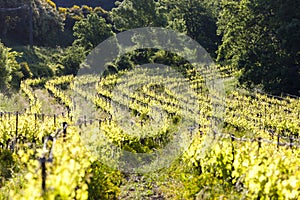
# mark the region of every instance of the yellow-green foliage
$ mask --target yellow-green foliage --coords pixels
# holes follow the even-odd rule
[[[82,10],[86,10],[87,11],[92,12],[93,8],[86,5],[83,5],[82,8]]]
[[[56,9],[56,4],[52,1],[51,0],[47,0],[47,2],[52,8]]]
[[[105,14],[107,14],[107,10],[106,12],[103,8],[99,7],[95,7],[94,10],[94,12],[99,12]]]
[[[73,10],[71,11],[80,10],[80,6],[76,5],[72,5],[74,6],[70,9]]]
[[[67,13],[67,8],[59,7],[58,9],[59,13],[66,15]]]

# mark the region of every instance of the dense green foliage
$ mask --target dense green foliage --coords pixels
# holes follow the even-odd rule
[[[0,1],[0,8],[8,8],[0,12],[1,23],[0,21],[1,38],[13,40],[16,40],[17,44],[26,44],[29,40],[30,22],[29,18],[30,16],[30,12],[29,7],[32,6],[33,18],[33,32],[34,40],[35,44],[46,46],[54,46],[60,40],[59,37],[60,34],[63,30],[63,17],[59,13],[56,8],[55,4],[51,4],[51,1],[37,0],[31,1],[27,0],[16,1]],[[21,7],[21,9],[14,10],[10,11],[9,8],[18,8]],[[12,44],[15,45],[15,43]]]
[[[75,39],[74,44],[77,45],[81,46],[87,49],[91,49],[95,47],[100,43],[111,36],[112,36],[113,33],[111,29],[111,25],[106,23],[105,19],[97,14],[95,13],[91,13],[85,18],[75,23],[74,27],[73,27]]]
[[[55,66],[51,75],[76,73],[83,56],[99,43],[115,33],[133,28],[153,26],[164,27],[177,30],[186,34],[197,41],[222,65],[229,65],[241,71],[240,83],[248,87],[260,89],[277,94],[286,93],[299,94],[299,73],[300,31],[299,1],[285,1],[279,0],[275,1],[247,0],[240,1],[232,0],[197,1],[189,0],[155,0],[131,0],[117,1],[112,11],[106,11],[100,7],[93,8],[89,6],[97,6],[101,4],[107,4],[103,1],[96,5],[94,1],[87,2],[88,6],[84,6],[82,1],[61,1],[58,5],[65,5],[69,8],[57,7],[53,1],[33,0],[32,4],[33,12],[33,26],[34,44],[45,46],[61,45],[67,48],[68,55],[61,55],[57,57],[64,57],[55,61]],[[29,40],[29,1],[23,0],[21,1],[4,1],[0,2],[0,8],[12,8],[23,7],[17,10],[0,11],[1,38],[8,46],[26,44]],[[38,71],[37,67],[46,68],[47,61],[32,64],[28,61],[27,54],[23,54],[25,58],[21,61],[26,61],[35,76],[45,76],[45,70]],[[145,53],[141,52],[133,60],[143,59]],[[76,61],[72,62],[67,57],[75,54]],[[127,60],[132,60],[128,54]],[[73,43],[73,47],[68,47]]]
[[[17,56],[21,55],[14,51],[11,51],[11,49],[6,47],[0,41],[0,91],[2,92],[6,91],[12,87],[14,88],[18,88],[20,84],[21,79],[24,76],[21,70],[21,68],[16,59]]]
[[[99,6],[107,10],[111,10],[114,6],[115,8],[115,4],[114,4],[116,0],[52,0],[57,6],[62,7],[71,7],[75,4],[76,5],[87,5],[93,7],[97,7]]]
[[[290,93],[298,93],[300,82],[299,52],[300,52],[299,38],[300,34],[300,17],[299,13],[300,1],[275,1],[245,0],[241,1],[227,0],[222,2],[222,6],[218,23],[218,31],[222,38],[222,43],[219,47],[218,54],[218,60],[243,70],[241,81],[246,83],[249,86],[261,85],[262,89],[271,92],[279,93],[283,91]]]
[[[192,38],[198,42],[214,57],[218,46],[220,42],[220,38],[216,35],[217,25],[217,20],[219,8],[218,1],[211,1],[203,0],[205,1],[181,0],[177,1],[173,0],[160,0],[158,9],[160,13],[163,13],[167,18],[168,28],[174,29],[185,33]]]
[[[118,6],[116,8],[112,9],[111,16],[111,17],[116,29],[120,31],[128,30],[130,29],[144,27],[162,27],[164,26],[166,22],[165,18],[161,14],[157,12],[157,3],[153,0],[124,0],[122,3],[118,2],[117,3]]]

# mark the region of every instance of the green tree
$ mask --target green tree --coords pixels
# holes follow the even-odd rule
[[[73,45],[69,47],[68,47],[65,52],[61,57],[59,60],[59,63],[61,67],[60,71],[58,74],[60,75],[65,74],[63,75],[67,75],[71,74],[76,75],[80,67],[80,65],[84,60],[86,57],[86,52],[84,48],[80,46]]]
[[[284,85],[283,90],[288,92],[297,94],[299,97],[300,93],[300,11],[299,13],[300,5],[300,1],[286,0],[288,1],[278,0],[276,4],[274,9],[276,14],[276,21],[278,22],[275,30],[277,38],[280,42],[280,46],[283,51],[285,56],[283,61],[286,66],[287,70],[286,76],[283,79],[283,83]]]
[[[206,50],[214,56],[215,52],[217,49],[219,41],[220,41],[217,35],[217,19],[213,12],[207,4],[205,4],[205,1],[199,1],[189,0],[186,6],[182,6],[184,13],[184,19],[186,24],[187,30],[187,34],[195,40],[199,42]]]
[[[74,28],[73,26],[75,40],[73,44],[81,46],[88,50],[93,48],[106,39],[113,35],[110,24],[107,24],[104,18],[95,13],[91,13],[85,18],[75,23]]]
[[[217,19],[219,8],[218,0],[210,1],[206,0],[202,1],[188,0],[160,0],[158,5],[160,5],[158,10],[165,15],[168,20],[168,23],[167,27],[185,33],[192,38],[197,41],[210,53],[214,56],[218,46],[220,39],[217,35]]]
[[[280,30],[288,30],[282,27],[293,27],[294,30],[299,24],[299,15],[296,9],[290,9],[294,6],[300,6],[295,4],[287,5],[290,3],[281,0],[273,1],[269,0],[265,1],[261,0],[223,0],[218,23],[218,32],[222,37],[222,43],[219,47],[218,52],[218,61],[231,65],[243,71],[240,81],[250,87],[257,87],[258,85],[267,91],[277,93],[285,92],[296,93],[300,86],[299,79],[299,65],[296,56],[299,51],[299,43],[292,47],[293,50],[289,49],[288,41],[291,41],[290,35],[282,35]],[[289,15],[294,16],[289,19],[281,14],[289,11]],[[299,37],[299,28],[294,34]],[[296,41],[300,39],[294,36],[292,40]]]
[[[165,17],[167,22],[166,25],[167,28],[178,31],[182,33],[186,33],[186,28],[187,30],[186,24],[184,18],[184,13],[181,8],[181,4],[180,1],[174,0],[159,0],[158,2],[159,6],[157,7],[157,11]]]
[[[117,7],[112,9],[111,13],[111,17],[115,27],[119,31],[123,31],[135,28],[148,27],[165,27],[166,23],[166,19],[164,15],[160,14],[157,10],[158,3],[153,0],[125,0],[121,2],[116,2]]]

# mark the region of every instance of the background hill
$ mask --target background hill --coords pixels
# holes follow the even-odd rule
[[[74,5],[87,5],[92,7],[96,7],[99,6],[105,9],[106,10],[111,10],[115,5],[116,0],[53,0],[54,4],[55,2],[58,7],[72,7]]]
[[[0,40],[6,46],[23,53],[22,62],[28,62],[30,70],[40,69],[44,66],[54,66],[52,75],[75,73],[78,66],[79,59],[74,63],[74,58],[81,58],[110,35],[135,28],[142,27],[162,27],[182,32],[201,44],[218,64],[225,66],[230,66],[239,72],[238,79],[240,84],[244,87],[270,93],[277,95],[286,94],[300,95],[300,16],[299,12],[300,2],[291,0],[284,2],[280,0],[266,1],[206,0],[201,1],[189,0],[122,0],[123,3],[119,4],[114,0],[54,0],[54,3],[50,0],[1,0],[0,5]],[[28,44],[32,47],[53,48],[47,53],[41,53],[52,57],[43,59],[47,64],[40,65],[40,59],[33,59],[25,48]],[[70,52],[62,56],[71,56],[62,60],[56,57],[62,57],[60,53],[53,59],[52,52],[68,52],[69,50],[77,54],[72,56]],[[138,55],[131,55],[130,59],[144,61],[145,52]],[[36,73],[37,78],[46,74]],[[30,13],[29,2],[31,2],[32,13]],[[73,70],[66,70],[62,72],[62,68],[69,68]],[[69,48],[63,51],[59,48]],[[81,47],[83,51],[79,51]]]

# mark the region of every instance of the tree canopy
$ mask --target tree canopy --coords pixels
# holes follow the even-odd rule
[[[232,0],[223,0],[218,25],[218,32],[222,37],[222,42],[218,50],[218,61],[225,64],[231,65],[242,70],[241,82],[253,87],[259,85],[266,91],[278,93],[282,91],[293,93],[300,89],[300,71],[299,62],[300,44],[299,40],[300,34],[299,5],[299,1],[244,0],[240,1]]]
[[[111,17],[115,27],[118,31],[122,31],[131,29],[136,28],[153,26],[151,27],[158,27],[165,26],[166,20],[163,15],[157,12],[157,2],[153,0],[125,0],[121,2],[116,2],[117,7],[112,9],[111,13]]]
[[[110,24],[107,24],[105,19],[97,14],[95,13],[91,13],[85,18],[75,23],[74,27],[73,27],[75,39],[74,43],[75,45],[79,45],[85,47],[86,49],[90,49],[96,46],[101,42],[113,35],[112,29]]]
[[[241,84],[253,88],[257,88],[277,94],[288,93],[299,94],[300,88],[300,7],[300,1],[289,0],[285,1],[281,0],[189,0],[127,0],[117,1],[114,7],[110,12],[99,7],[93,8],[83,5],[81,0],[76,1],[80,6],[74,5],[69,8],[59,8],[50,0],[1,0],[0,5],[0,33],[2,41],[9,41],[13,44],[28,44],[29,28],[29,6],[32,5],[33,13],[33,31],[35,44],[41,46],[54,46],[64,43],[67,51],[76,58],[76,65],[71,61],[73,56],[62,55],[63,59],[62,63],[66,63],[65,73],[74,73],[78,67],[78,63],[82,58],[84,54],[109,37],[120,32],[135,28],[148,27],[163,27],[185,33],[203,46],[220,65],[229,65],[241,72],[239,79]],[[147,62],[146,56],[152,55],[157,51],[136,51],[125,59],[139,63]],[[169,59],[167,55],[160,56],[159,60],[165,58],[167,63]]]

